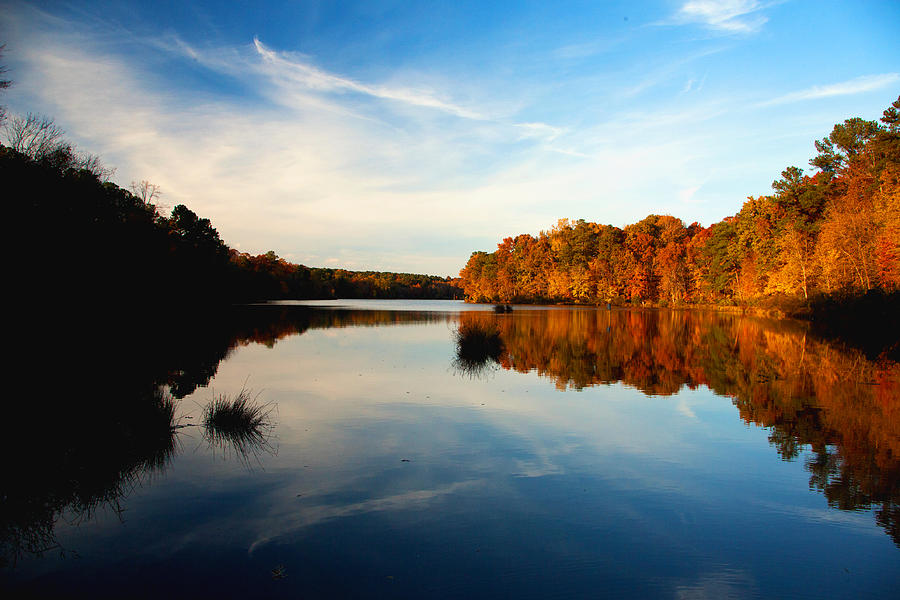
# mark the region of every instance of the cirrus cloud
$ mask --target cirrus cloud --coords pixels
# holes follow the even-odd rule
[[[900,74],[896,73],[860,76],[850,80],[827,85],[813,86],[806,89],[786,94],[761,103],[758,106],[769,106],[837,96],[851,95],[873,91],[881,89],[900,81]]]
[[[758,12],[766,6],[756,0],[689,0],[683,4],[673,18],[674,22],[683,24],[692,23],[698,23],[717,32],[728,34],[743,34],[757,32],[769,19]]]

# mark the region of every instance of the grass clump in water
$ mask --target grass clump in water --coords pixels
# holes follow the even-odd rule
[[[250,456],[257,457],[260,451],[275,455],[276,450],[270,442],[275,423],[272,417],[275,407],[270,404],[259,403],[256,396],[252,396],[249,390],[243,389],[233,398],[221,393],[208,403],[204,409],[202,424],[205,438],[210,445],[225,450],[231,448],[244,462],[249,462]]]

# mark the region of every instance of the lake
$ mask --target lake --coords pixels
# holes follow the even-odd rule
[[[2,516],[2,588],[8,597],[525,598],[889,598],[900,590],[900,365],[815,338],[801,325],[713,312],[539,307],[516,307],[510,314],[452,301],[329,301],[251,306],[174,326],[170,332],[111,329],[102,335],[58,333],[24,339],[36,364],[29,391],[8,414]],[[204,422],[211,401],[232,399],[242,392],[263,418],[250,436],[233,436]]]

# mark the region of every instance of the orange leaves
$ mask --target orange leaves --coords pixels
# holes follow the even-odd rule
[[[599,303],[624,295],[636,302],[755,302],[764,296],[785,295],[805,300],[819,293],[900,288],[900,134],[871,122],[851,118],[835,128],[826,145],[839,154],[840,167],[808,176],[790,166],[774,184],[775,195],[748,198],[740,212],[705,229],[695,223],[688,227],[677,217],[652,215],[623,229],[579,220],[560,219],[548,234],[503,239],[494,255],[497,265],[493,280],[466,288],[468,298]],[[492,286],[492,296],[483,291]]]

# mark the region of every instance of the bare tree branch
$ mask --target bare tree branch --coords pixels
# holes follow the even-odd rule
[[[33,113],[28,113],[26,117],[18,116],[13,117],[4,127],[8,144],[11,148],[26,155],[35,160],[41,160],[50,158],[52,154],[74,150],[63,139],[64,131],[50,119]]]
[[[4,65],[0,64],[0,91],[7,89],[12,85],[12,81],[7,79],[3,79],[3,75],[9,71]],[[6,110],[5,106],[0,105],[0,124],[4,123],[6,116]],[[0,46],[0,60],[2,56],[5,49],[5,44]]]
[[[49,118],[29,112],[25,117],[15,116],[3,125],[9,147],[36,161],[44,163],[62,171],[69,169],[86,170],[92,173],[102,181],[108,181],[115,170],[104,166],[98,156],[88,153],[79,153],[73,144],[64,139],[64,131]]]
[[[142,180],[139,183],[132,181],[130,187],[132,194],[140,199],[145,204],[154,204],[160,197],[162,195],[160,186],[151,183],[147,180]]]

